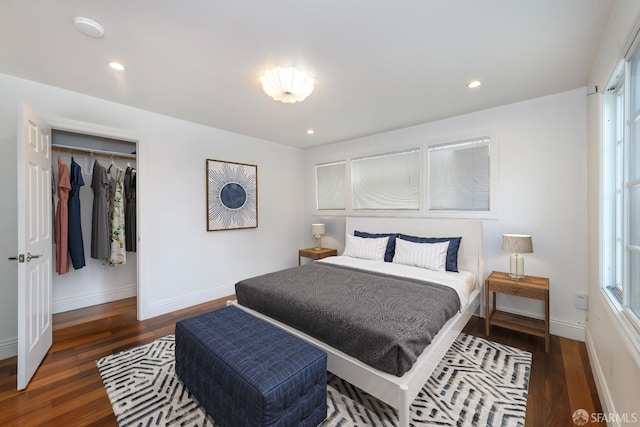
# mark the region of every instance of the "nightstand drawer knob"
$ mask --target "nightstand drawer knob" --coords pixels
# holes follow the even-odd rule
[[[513,288],[513,292],[516,293],[517,293],[517,288]]]

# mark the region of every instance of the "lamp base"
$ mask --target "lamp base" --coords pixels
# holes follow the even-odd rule
[[[321,248],[321,235],[315,235],[316,239],[316,247],[313,249],[317,250],[320,250]]]
[[[517,253],[513,253],[510,257],[510,270],[509,277],[514,280],[520,280],[525,278],[524,271],[524,260],[523,256]]]

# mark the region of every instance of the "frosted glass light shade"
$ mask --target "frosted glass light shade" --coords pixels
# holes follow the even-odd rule
[[[304,72],[294,67],[277,67],[265,70],[260,79],[264,92],[274,99],[286,103],[294,103],[303,100],[311,94],[314,88],[314,79]]]

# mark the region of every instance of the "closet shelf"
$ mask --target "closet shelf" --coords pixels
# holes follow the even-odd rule
[[[130,154],[101,150],[89,149],[69,146],[54,144],[51,145],[51,150],[57,152],[61,152],[73,154],[88,154],[94,156],[99,156],[114,159],[136,160],[136,154]]]

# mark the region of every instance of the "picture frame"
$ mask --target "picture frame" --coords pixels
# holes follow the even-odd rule
[[[207,231],[215,231],[258,228],[258,207],[257,203],[258,193],[258,176],[257,165],[210,159],[206,159],[206,194],[207,216]]]

